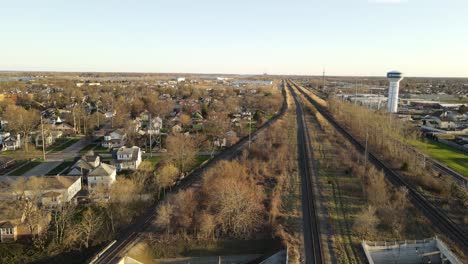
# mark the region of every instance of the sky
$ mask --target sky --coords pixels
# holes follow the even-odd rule
[[[164,72],[190,73],[283,74],[321,75],[324,68],[327,75],[368,76],[383,76],[387,71],[395,69],[404,72],[406,76],[468,77],[468,1],[464,0],[214,0],[112,0],[64,0],[50,1],[0,0],[0,70],[47,71]]]

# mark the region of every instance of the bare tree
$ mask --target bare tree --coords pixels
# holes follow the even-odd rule
[[[379,220],[376,214],[376,210],[374,207],[370,206],[368,208],[364,208],[357,216],[354,222],[353,229],[362,239],[367,238],[375,232],[378,224]]]
[[[195,162],[198,150],[196,147],[195,143],[190,137],[183,134],[176,134],[178,135],[169,136],[167,140],[167,149],[168,147],[167,159],[178,167],[179,171],[183,173],[187,172],[194,163]]]
[[[25,108],[13,105],[9,105],[6,109],[4,115],[5,120],[8,121],[9,128],[22,134],[22,136],[25,147],[26,153],[28,150],[27,138],[29,133],[33,131],[39,123],[40,119],[39,111],[33,109],[27,110]]]
[[[92,208],[88,207],[83,213],[81,220],[75,227],[77,233],[80,239],[80,244],[83,244],[87,249],[90,245],[90,242],[94,237],[102,224],[102,216],[95,212]]]
[[[156,187],[158,190],[158,197],[160,196],[160,192],[171,186],[178,177],[180,173],[178,168],[171,163],[168,163],[162,167],[158,170],[154,172],[154,183]]]
[[[173,208],[171,204],[167,202],[163,203],[159,206],[157,212],[158,210],[157,216],[155,222],[156,225],[163,230],[166,230],[168,235],[170,233],[171,225],[171,221],[173,213]]]

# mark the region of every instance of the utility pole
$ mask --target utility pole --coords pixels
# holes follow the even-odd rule
[[[99,109],[99,100],[96,104],[97,108],[97,112],[96,110],[97,116],[98,126],[98,130],[100,128],[100,124]]]
[[[76,123],[75,110],[76,104],[74,104],[73,109],[73,120],[74,130],[76,134],[77,132]]]
[[[325,88],[325,70],[323,67],[322,85],[322,89],[324,92]]]
[[[365,149],[365,169],[367,169],[368,153],[368,127],[366,129],[366,134]]]
[[[251,146],[251,130],[252,126],[251,128],[252,118],[252,112],[250,112],[249,121],[249,150]]]
[[[43,158],[44,162],[46,160],[45,151],[45,140],[44,133],[43,122],[42,113],[40,116],[41,127],[42,141],[42,146]]]
[[[152,131],[151,133],[152,129],[152,124],[151,113],[149,113],[149,131],[148,129],[150,140],[150,157],[152,157]]]

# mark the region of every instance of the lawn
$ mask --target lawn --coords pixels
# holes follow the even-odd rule
[[[56,152],[61,151],[65,149],[79,141],[81,139],[76,138],[72,138],[57,146],[52,148],[51,152]]]
[[[17,176],[22,176],[22,175],[40,164],[41,164],[41,161],[33,161],[27,164],[22,167],[21,167],[10,173],[10,175]]]
[[[105,148],[101,146],[97,146],[93,151],[96,153],[110,153],[110,150],[107,148]]]
[[[48,175],[56,175],[58,174],[72,165],[73,165],[74,162],[71,160],[67,161],[65,161],[60,164],[53,169],[46,174]]]
[[[145,156],[141,158],[143,159],[141,160],[145,161],[149,161],[153,167],[162,160],[163,157],[161,156]]]
[[[96,144],[91,144],[89,145],[88,145],[82,149],[80,150],[80,154],[84,154],[91,150],[97,146]]]
[[[428,155],[432,158],[463,174],[468,177],[468,155],[462,152],[452,148],[442,143],[427,140],[426,142],[418,141],[414,141],[410,143],[417,148],[422,152]]]

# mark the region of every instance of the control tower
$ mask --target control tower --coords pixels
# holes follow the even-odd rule
[[[399,84],[403,77],[402,73],[397,71],[391,71],[387,73],[387,79],[388,79],[390,83],[388,95],[388,100],[387,109],[389,113],[395,113],[397,112],[398,104],[399,88]]]

